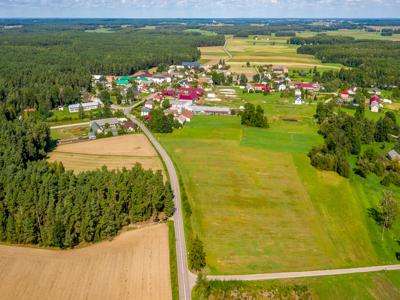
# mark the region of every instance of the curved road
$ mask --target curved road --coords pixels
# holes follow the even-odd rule
[[[176,243],[176,249],[178,270],[179,298],[182,300],[191,300],[191,292],[196,280],[196,276],[189,271],[187,261],[186,243],[184,235],[184,230],[181,206],[181,198],[179,184],[179,180],[174,166],[168,154],[143,123],[142,123],[131,115],[129,109],[123,111],[131,121],[138,125],[151,142],[162,158],[168,171],[171,185],[174,195],[174,200],[176,211],[174,216]],[[289,278],[312,277],[349,274],[374,272],[383,271],[400,270],[400,264],[395,265],[388,265],[364,267],[339,269],[323,270],[310,271],[292,272],[268,273],[264,274],[230,275],[206,276],[210,280],[242,280],[246,281],[259,280],[286,279]]]
[[[168,154],[147,128],[146,128],[144,124],[132,116],[128,108],[124,112],[127,117],[134,123],[138,125],[153,145],[163,160],[168,171],[170,182],[174,196],[174,202],[176,210],[174,216],[176,244],[176,249],[178,272],[179,294],[179,298],[182,300],[190,300],[192,287],[195,285],[196,280],[196,276],[189,271],[187,260],[186,243],[184,235],[184,230],[181,206],[181,198],[179,180],[174,166]]]

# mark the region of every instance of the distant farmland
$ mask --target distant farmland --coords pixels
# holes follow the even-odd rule
[[[97,140],[63,145],[56,148],[49,156],[49,160],[53,162],[58,161],[62,162],[66,169],[72,170],[76,172],[80,172],[88,170],[92,170],[106,166],[110,169],[120,169],[124,167],[129,168],[139,163],[146,169],[159,170],[163,170],[162,164],[157,154],[145,136],[141,134],[135,134]]]
[[[49,250],[7,246],[0,246],[0,299],[104,299],[171,299],[171,293],[169,267],[168,236],[168,228],[166,223],[123,233],[110,242],[102,242],[89,247],[73,250]]]
[[[253,37],[243,38],[233,37],[227,36],[226,48],[233,57],[229,60],[222,46],[212,47],[204,47],[200,48],[201,54],[201,60],[203,63],[214,64],[218,63],[220,59],[224,59],[234,73],[244,74],[250,77],[256,74],[256,70],[253,66],[260,65],[283,65],[291,69],[303,68],[307,69],[315,67],[330,69],[339,69],[340,65],[328,64],[324,64],[320,61],[316,59],[311,55],[304,55],[295,53],[298,46],[286,44],[288,37],[260,36],[255,39]],[[248,61],[251,66],[246,66]]]

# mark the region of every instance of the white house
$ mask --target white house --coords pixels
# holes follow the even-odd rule
[[[152,109],[150,109],[147,107],[143,107],[141,110],[141,116],[144,117],[148,116],[151,110]]]
[[[300,105],[304,104],[304,101],[300,98],[302,97],[296,97],[294,103],[296,105]]]
[[[301,97],[302,95],[302,93],[300,89],[296,89],[295,91],[295,95],[296,99],[297,97]]]
[[[371,101],[370,107],[370,111],[373,112],[379,112],[380,108],[379,102],[374,102],[376,101],[372,102]]]
[[[286,90],[286,85],[282,83],[280,85],[279,83],[278,90],[278,91],[282,91]]]
[[[146,101],[145,106],[146,108],[150,109],[150,110],[154,108],[154,102],[150,100],[148,101]]]

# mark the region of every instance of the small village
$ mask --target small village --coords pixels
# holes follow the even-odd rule
[[[291,105],[306,105],[306,98],[310,99],[323,96],[325,101],[336,101],[337,106],[358,106],[354,98],[357,91],[356,87],[336,93],[327,93],[322,85],[317,82],[298,82],[290,80],[288,67],[282,66],[274,66],[270,65],[258,67],[259,75],[251,79],[242,75],[232,74],[222,61],[215,65],[202,65],[197,62],[183,62],[179,65],[166,66],[152,71],[140,72],[129,76],[92,75],[92,94],[83,93],[81,103],[75,103],[68,106],[68,111],[72,113],[96,111],[107,106],[117,111],[132,107],[133,115],[145,121],[152,118],[152,110],[161,109],[165,115],[172,115],[175,121],[181,126],[191,121],[194,115],[238,115],[244,108],[243,103],[239,103],[241,93],[261,93],[265,95],[272,93],[280,93],[282,97],[292,99]],[[88,136],[91,140],[101,136],[113,136],[126,133],[135,132],[135,126],[121,113],[114,116],[108,113],[107,118],[95,120],[90,123]],[[392,104],[391,100],[381,98],[381,91],[375,88],[369,91],[370,97],[369,106],[370,112],[380,112],[385,104]],[[227,79],[225,85],[219,85],[220,76]],[[299,72],[299,76],[306,76],[307,72]],[[61,106],[58,110],[65,110]]]

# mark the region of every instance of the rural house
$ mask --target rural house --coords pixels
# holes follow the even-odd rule
[[[286,67],[282,66],[275,66],[273,67],[272,68],[272,72],[276,74],[286,74],[288,73],[288,69]]]
[[[101,134],[101,133],[105,134],[109,132],[110,131],[114,134],[112,135],[117,135],[117,128],[119,124],[119,120],[116,118],[109,118],[105,119],[97,120],[91,122],[90,125],[90,131],[97,134]]]

